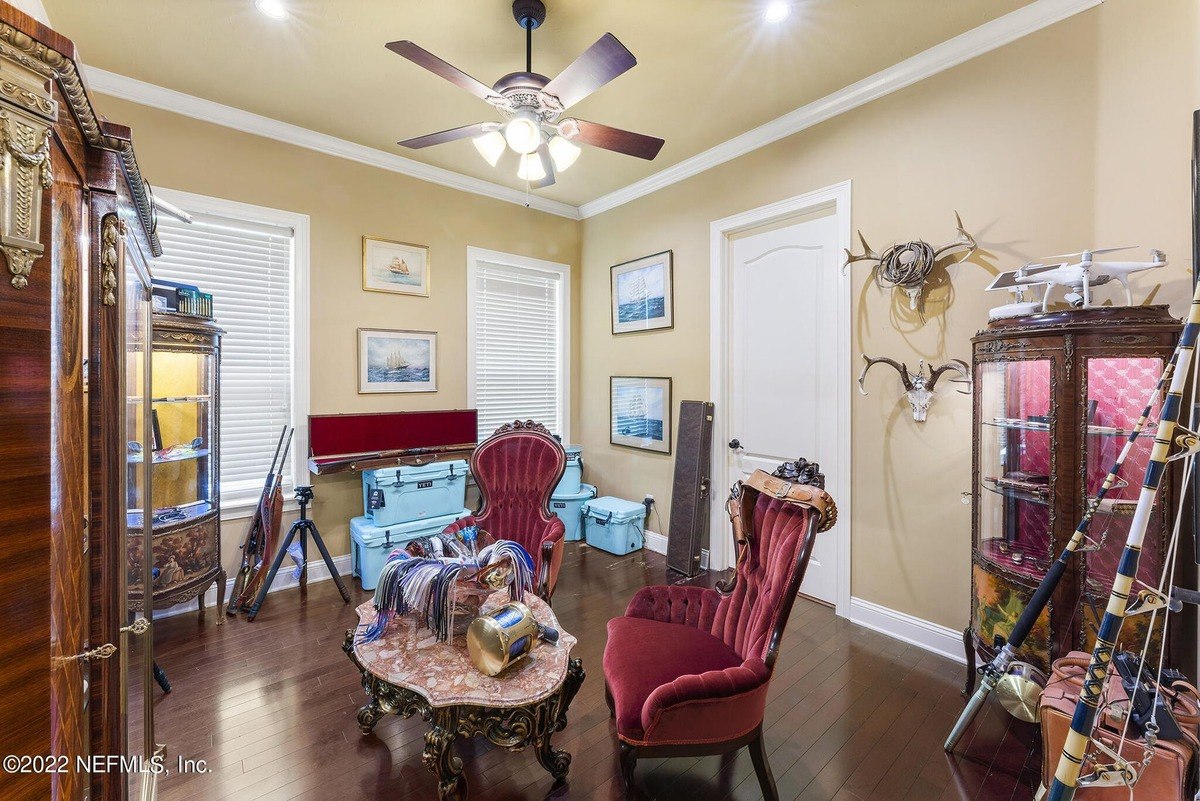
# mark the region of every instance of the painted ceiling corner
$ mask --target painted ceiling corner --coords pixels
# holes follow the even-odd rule
[[[615,188],[577,204],[508,186],[445,166],[403,156],[362,142],[366,137],[344,138],[226,103],[211,100],[114,71],[84,66],[85,77],[93,90],[133,102],[449,187],[572,219],[586,219],[655,192],[947,70],[1101,4],[1104,0],[1034,0],[924,49],[754,127],[680,159],[656,171],[638,177],[626,169],[619,174],[635,179]],[[57,5],[61,0],[50,1],[57,17],[91,13],[79,6]],[[604,171],[608,163],[599,154],[590,169]],[[411,81],[408,73],[388,72],[403,75],[402,81]]]

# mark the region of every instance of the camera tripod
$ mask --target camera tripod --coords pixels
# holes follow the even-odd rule
[[[350,603],[350,596],[338,573],[333,561],[315,523],[308,517],[307,506],[314,496],[311,486],[296,486],[295,495],[300,507],[299,519],[294,522],[279,548],[265,580],[247,614],[247,621],[253,621],[258,613],[290,547],[299,533],[302,559],[299,582],[302,597],[306,597],[308,560],[307,555],[308,539],[310,535],[317,547],[345,603]]]

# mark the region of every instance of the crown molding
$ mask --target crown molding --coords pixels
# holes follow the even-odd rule
[[[1024,7],[975,28],[652,175],[576,207],[418,161],[97,68],[83,67],[88,83],[94,91],[330,155],[344,158],[448,187],[497,199],[572,219],[586,219],[652,193],[892,93],[1101,4],[1104,0],[1035,0]]]
[[[586,219],[667,187],[904,88],[1101,4],[1104,0],[1037,0],[1026,6],[961,34],[857,82],[627,186],[582,204],[579,208],[581,218]]]
[[[421,180],[519,205],[572,219],[579,219],[579,210],[575,206],[472,177],[243,110],[93,67],[83,67],[89,87],[94,91],[225,127],[402,174]]]

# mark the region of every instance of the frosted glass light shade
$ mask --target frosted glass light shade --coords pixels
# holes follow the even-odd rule
[[[557,172],[561,173],[565,171],[573,164],[580,154],[581,150],[578,146],[560,135],[551,137],[548,144],[551,157]]]
[[[506,147],[505,136],[496,130],[473,138],[472,141],[481,156],[494,168]]]
[[[517,174],[520,179],[533,182],[539,181],[546,177],[546,174],[539,157],[534,154],[521,155],[521,159]]]
[[[541,133],[538,124],[528,115],[523,113],[509,121],[505,127],[505,138],[509,146],[518,153],[525,154],[534,153],[541,143]]]

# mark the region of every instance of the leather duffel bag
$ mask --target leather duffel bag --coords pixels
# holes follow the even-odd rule
[[[1134,788],[1133,798],[1137,801],[1181,801],[1192,798],[1191,791],[1194,764],[1200,745],[1200,694],[1187,682],[1178,682],[1163,690],[1163,696],[1170,703],[1177,722],[1185,735],[1185,739],[1172,741],[1160,740],[1155,744],[1154,754],[1147,767],[1135,766],[1141,771]],[[1082,687],[1091,654],[1074,650],[1053,663],[1051,677],[1042,695],[1039,707],[1043,759],[1042,776],[1043,786],[1048,787],[1056,769]],[[1122,724],[1112,707],[1127,707],[1128,697],[1115,670],[1110,672],[1107,687],[1108,710],[1095,730],[1094,737],[1115,752],[1120,741]],[[1130,801],[1129,789],[1125,787],[1081,787],[1075,795],[1081,801]],[[1141,763],[1146,743],[1133,733],[1132,726],[1120,753],[1127,761]]]

